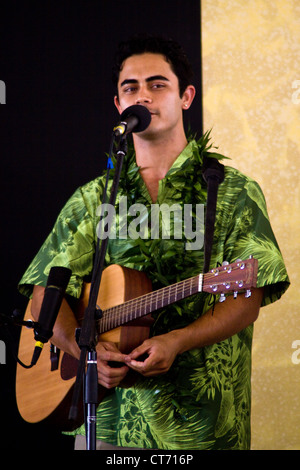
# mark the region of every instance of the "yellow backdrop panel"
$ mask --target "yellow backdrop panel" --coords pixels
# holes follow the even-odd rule
[[[202,0],[203,105],[204,109],[204,130],[212,128],[212,140],[220,152],[232,158],[228,163],[257,180],[264,192],[272,225],[285,260],[292,284],[280,301],[262,309],[254,331],[253,356],[252,449],[300,449],[300,351],[299,290],[297,283],[300,277],[299,261],[300,229],[299,203],[300,131],[300,4],[298,0]]]

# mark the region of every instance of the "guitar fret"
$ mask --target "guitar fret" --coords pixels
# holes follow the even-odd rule
[[[182,293],[186,292],[185,291],[185,288],[186,280],[184,280],[183,283],[183,289]],[[182,298],[183,298],[183,297],[182,296]]]
[[[165,287],[131,300],[127,301],[123,304],[112,307],[105,310],[101,319],[98,321],[100,333],[108,331],[132,320],[137,319],[163,307],[198,292],[198,283],[199,276],[195,276],[195,277],[185,280],[179,282],[174,285]]]
[[[192,293],[192,286],[193,286],[192,282],[190,282],[190,296]]]
[[[137,298],[128,301],[120,305],[109,308],[103,311],[103,316],[98,322],[98,330],[99,334],[119,326],[146,315],[154,311],[171,304],[178,300],[203,291],[209,293],[214,294],[224,292],[228,293],[248,289],[256,285],[257,271],[257,261],[253,258],[249,258],[247,262],[238,262],[212,270],[208,273],[195,276],[177,283],[143,295]]]

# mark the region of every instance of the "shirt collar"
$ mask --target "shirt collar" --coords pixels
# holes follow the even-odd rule
[[[176,173],[177,173],[177,171],[181,170],[184,165],[192,156],[194,151],[198,149],[198,148],[197,144],[195,140],[191,140],[180,154],[176,159],[166,175],[166,177],[170,176]]]

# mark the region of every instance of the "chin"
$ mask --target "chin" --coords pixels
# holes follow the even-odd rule
[[[151,123],[150,126],[145,130],[141,132],[134,134],[135,135],[138,137],[145,139],[151,138],[155,137],[158,133],[160,131],[156,130],[158,129],[152,128]]]

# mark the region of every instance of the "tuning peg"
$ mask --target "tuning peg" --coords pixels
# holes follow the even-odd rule
[[[223,261],[222,264],[222,266],[224,270],[225,271],[229,273],[231,273],[231,267],[228,261]]]
[[[251,290],[247,289],[245,295],[246,298],[249,298],[250,297],[252,293],[251,294]]]
[[[226,297],[224,293],[221,293],[220,296],[219,302],[221,302],[221,303],[225,301],[226,299]]]
[[[236,299],[238,295],[238,291],[234,291],[233,296],[234,299]]]
[[[214,274],[216,277],[219,273],[219,269],[217,268],[213,268],[210,272]]]

